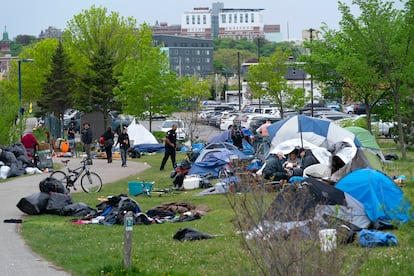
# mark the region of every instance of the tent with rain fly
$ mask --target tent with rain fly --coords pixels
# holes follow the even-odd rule
[[[164,150],[164,145],[159,143],[152,133],[145,128],[135,117],[127,128],[127,132],[130,139],[131,147],[135,149],[136,151],[141,152],[158,152]]]
[[[231,160],[236,159],[248,159],[248,157],[236,147],[231,144],[223,142],[224,143],[215,143],[207,145],[201,152],[193,164],[188,174],[191,175],[195,174],[203,176],[211,173],[213,177],[217,177],[220,170],[226,166]]]
[[[314,156],[319,162],[319,164],[315,164],[305,169],[304,174],[326,179],[335,182],[350,171],[360,168],[374,167],[361,149],[361,144],[355,134],[331,122],[302,115],[297,115],[277,122],[268,127],[269,135],[271,142],[271,153],[276,153],[281,152],[285,154],[296,147],[303,147],[310,150]]]
[[[274,123],[268,127],[269,137],[271,141],[271,146],[273,147],[287,140],[294,139],[304,140],[316,146],[327,148],[334,143],[343,141],[344,138],[349,138],[354,141],[355,145],[359,148],[360,144],[353,133],[331,122],[324,120],[302,115],[296,115],[298,116],[293,116]]]
[[[394,221],[405,223],[411,218],[410,213],[411,205],[405,197],[402,191],[393,181],[393,180],[383,173],[379,171],[367,168],[353,171],[348,174],[338,181],[335,186],[336,188],[349,194],[356,198],[364,205],[367,215],[371,221],[387,224],[390,224]]]
[[[384,156],[376,140],[374,135],[373,135],[366,129],[356,126],[351,126],[349,127],[345,127],[345,129],[355,134],[355,135],[360,143],[365,155],[374,169],[381,170],[382,166],[381,161],[384,162],[385,160]]]

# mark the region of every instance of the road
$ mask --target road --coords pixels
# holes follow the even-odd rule
[[[215,127],[202,124],[201,123],[197,123],[197,125],[196,129],[193,134],[194,137],[198,137],[197,140],[207,141],[212,137],[216,136],[217,135],[221,132],[220,129]],[[152,123],[152,132],[155,131],[159,131],[161,126],[164,121],[165,120],[153,120]],[[172,117],[167,119],[180,119],[180,118],[186,121],[185,113],[174,113]],[[147,120],[143,120],[139,122],[148,130],[150,130],[149,125],[149,121]]]

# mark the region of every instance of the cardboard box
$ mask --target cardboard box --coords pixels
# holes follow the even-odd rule
[[[50,148],[50,144],[48,143],[40,143],[38,147],[38,151],[49,150]]]

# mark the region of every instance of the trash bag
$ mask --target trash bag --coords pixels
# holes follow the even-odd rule
[[[21,198],[17,204],[16,206],[23,212],[29,215],[38,215],[43,213],[46,209],[50,196],[49,194],[41,192],[37,192],[25,197]]]
[[[181,228],[174,234],[173,238],[180,241],[191,241],[196,240],[209,239],[213,238],[213,236],[209,234],[203,233],[193,228],[189,227],[184,227],[186,228]]]

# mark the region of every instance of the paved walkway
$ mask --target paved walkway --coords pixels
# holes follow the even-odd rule
[[[0,183],[0,200],[1,202],[0,215],[1,220],[0,225],[0,250],[1,254],[0,263],[0,275],[17,275],[21,276],[30,275],[40,275],[44,276],[53,275],[70,275],[46,261],[31,251],[19,234],[20,224],[6,223],[2,223],[6,219],[17,219],[22,218],[24,214],[15,206],[21,198],[39,191],[39,182],[50,175],[48,172],[43,174],[17,177],[10,178],[9,181]],[[128,162],[128,167],[122,168],[119,160],[115,160],[109,165],[106,160],[98,159],[94,159],[91,170],[99,174],[104,184],[114,182],[120,179],[139,173],[147,168],[146,164],[135,162]],[[73,158],[69,164],[70,168],[76,166],[81,159]],[[61,162],[56,157],[53,162]],[[82,191],[79,185],[78,191]]]

